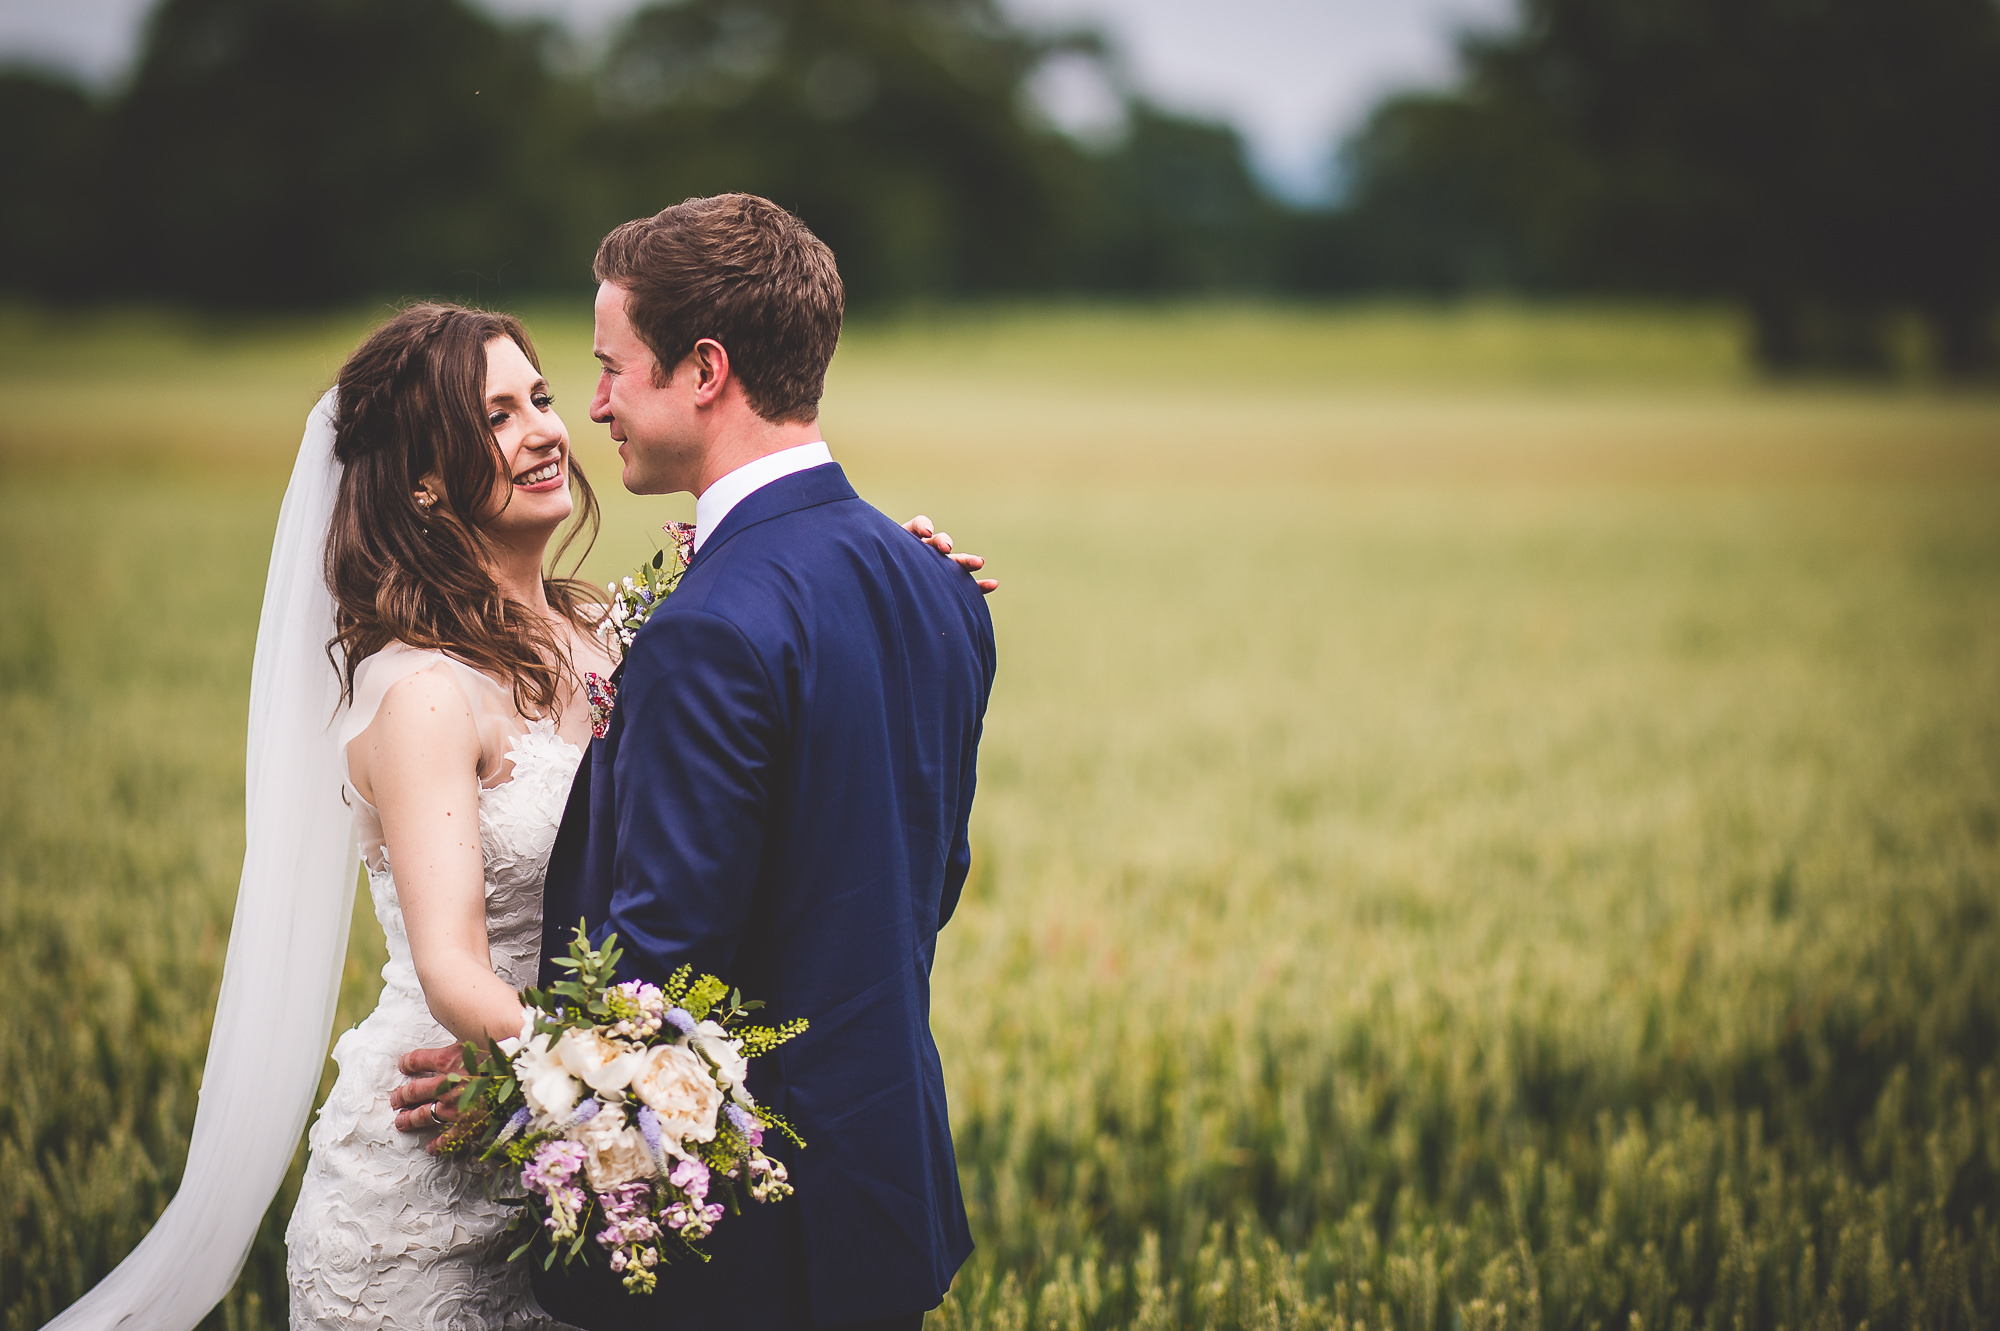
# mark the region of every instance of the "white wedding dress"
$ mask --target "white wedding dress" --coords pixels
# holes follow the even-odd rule
[[[291,1327],[411,1331],[545,1331],[558,1325],[541,1312],[530,1293],[525,1265],[504,1261],[511,1244],[500,1236],[510,1210],[486,1198],[482,1178],[463,1164],[437,1161],[423,1151],[423,1138],[397,1131],[389,1096],[401,1079],[397,1059],[410,1049],[450,1045],[453,1037],[433,1019],[419,985],[378,814],[347,785],[375,911],[388,941],[380,1002],[368,1017],[341,1037],[332,1051],[341,1071],[309,1134],[311,1155],[287,1233]],[[488,940],[494,972],[516,989],[535,983],[542,942],[542,892],[548,859],[576,768],[591,735],[588,708],[574,698],[561,711],[561,730],[550,720],[527,721],[515,711],[510,692],[482,673],[448,657],[395,644],[365,661],[357,670],[354,707],[338,732],[342,749],[371,722],[389,685],[422,669],[447,671],[470,702],[481,736],[479,818],[484,867]]]

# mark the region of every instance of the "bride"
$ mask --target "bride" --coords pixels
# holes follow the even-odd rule
[[[287,1167],[316,1087],[339,984],[358,851],[389,949],[379,1006],[333,1048],[340,1072],[310,1134],[311,1155],[287,1235],[292,1327],[551,1328],[500,1242],[508,1213],[465,1168],[437,1161],[399,1127],[391,1097],[406,1050],[518,1035],[523,1013],[515,992],[532,981],[540,961],[542,879],[575,769],[592,734],[585,682],[614,668],[585,585],[544,574],[550,538],[577,510],[593,532],[598,513],[524,328],[510,316],[427,303],[406,309],[367,338],[312,414],[280,515],[253,668],[243,877],[186,1171],[176,1199],[130,1257],[50,1327],[187,1331],[229,1290]],[[950,540],[919,517],[907,525],[949,555]],[[401,1117],[407,1126],[439,1126],[435,1105]]]

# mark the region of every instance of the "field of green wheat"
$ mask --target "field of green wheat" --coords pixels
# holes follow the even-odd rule
[[[1740,330],[1716,311],[1344,308],[1199,307],[952,310],[852,328],[831,375],[825,433],[863,491],[900,519],[922,509],[992,561],[1002,668],[982,751],[974,878],[938,952],[934,1011],[977,1248],[931,1331],[1145,1328],[1968,1328],[2000,1321],[2000,398],[1910,386],[1756,385],[1741,372]],[[368,316],[250,325],[135,312],[68,318],[0,312],[0,944],[0,1329],[27,1331],[80,1295],[138,1240],[177,1186],[229,921],[242,838],[241,748],[252,637],[275,507],[302,419]],[[588,331],[573,309],[526,310],[608,519],[587,571],[615,573],[690,505],[623,496],[601,431],[587,424]],[[283,1195],[216,1327],[283,1326]],[[381,934],[356,921],[342,1024],[372,1005]]]

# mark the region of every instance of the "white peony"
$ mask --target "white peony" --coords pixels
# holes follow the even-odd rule
[[[529,1108],[538,1119],[546,1121],[564,1118],[575,1108],[583,1089],[566,1069],[557,1053],[550,1048],[550,1037],[546,1034],[538,1034],[529,1039],[512,1060],[512,1065]]]
[[[652,1176],[654,1166],[643,1136],[636,1127],[626,1125],[623,1111],[611,1106],[601,1109],[586,1122],[570,1130],[568,1136],[586,1149],[585,1174],[592,1191],[604,1192],[630,1181]]]
[[[741,1086],[747,1073],[747,1059],[743,1054],[741,1041],[730,1038],[723,1026],[711,1020],[701,1021],[688,1039],[689,1046],[705,1058],[715,1068],[715,1079],[725,1089],[733,1089]]]
[[[566,1069],[586,1084],[600,1097],[616,1097],[622,1094],[644,1062],[647,1052],[607,1038],[591,1030],[572,1028],[564,1031],[556,1046],[556,1051]]]
[[[533,1038],[536,1019],[543,1015],[536,1008],[524,1007],[521,1029],[517,1037],[503,1038],[497,1042],[497,1047],[504,1056],[511,1060],[521,1048]]]
[[[644,1067],[632,1081],[632,1091],[659,1116],[664,1146],[674,1154],[685,1155],[680,1143],[688,1139],[703,1142],[713,1141],[724,1095],[701,1057],[688,1048],[670,1044],[649,1049]]]

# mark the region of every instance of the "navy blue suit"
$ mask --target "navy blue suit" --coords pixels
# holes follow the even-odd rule
[[[654,1297],[627,1296],[608,1273],[575,1278],[537,1274],[536,1293],[552,1316],[597,1331],[620,1327],[826,1328],[933,1308],[972,1248],[957,1178],[940,1063],[929,1027],[929,980],[938,929],[950,918],[967,875],[976,751],[996,662],[991,620],[973,578],[858,498],[836,464],[781,477],[743,499],[706,539],[676,591],[639,633],[622,667],[608,735],[594,743],[574,787],[552,858],[545,907],[544,984],[581,916],[596,940],[615,930],[624,953],[619,974],[659,981],[685,963],[766,1000],[770,1019],[808,1018],[809,1032],[752,1065],[752,1093],[792,1122],[809,1145],[800,1152],[768,1134],[792,1173],[796,1197],[727,1217],[706,1244],[714,1260],[663,1265]]]

